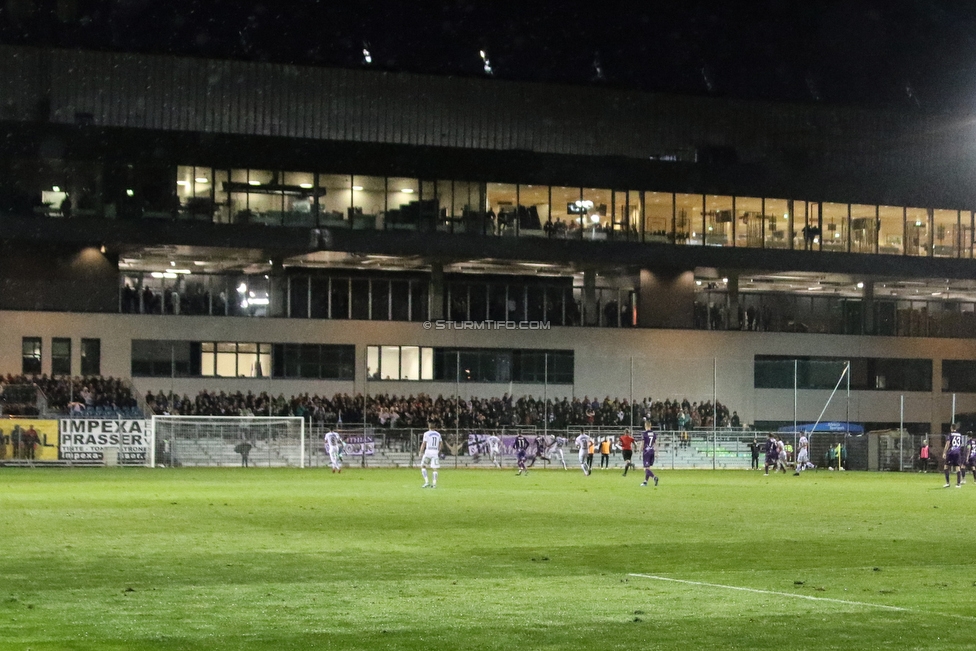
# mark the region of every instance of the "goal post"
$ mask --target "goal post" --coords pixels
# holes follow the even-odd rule
[[[208,466],[306,467],[306,435],[305,422],[302,417],[153,415],[151,419],[151,433],[149,465]]]

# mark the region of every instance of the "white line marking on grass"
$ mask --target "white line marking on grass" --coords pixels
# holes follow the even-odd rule
[[[753,593],[788,597],[802,599],[876,608],[904,612],[913,612],[911,609],[886,605],[864,602],[853,601],[783,592],[749,588],[744,587],[685,580],[653,575],[632,573],[628,576],[699,586],[726,589]]]

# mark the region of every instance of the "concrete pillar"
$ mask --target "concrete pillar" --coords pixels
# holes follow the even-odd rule
[[[584,284],[583,289],[583,321],[584,325],[597,325],[599,321],[599,315],[597,310],[596,291],[596,270],[584,270],[584,275],[583,280]]]
[[[727,303],[728,329],[733,330],[737,330],[741,329],[741,321],[739,313],[739,277],[737,272],[727,272]]]
[[[276,257],[271,260],[272,266],[269,275],[269,298],[268,315],[272,317],[287,317],[288,283],[284,271],[282,258]]]
[[[874,310],[874,281],[864,281],[862,293],[862,312],[863,334],[875,334],[876,328]]]
[[[440,320],[444,319],[444,275],[442,263],[431,263],[431,284],[430,288],[431,306],[429,317],[431,321]]]
[[[694,327],[694,305],[695,295],[694,270],[653,270],[641,269],[640,274],[640,283],[638,295],[638,326],[648,328],[674,328],[689,329]]]

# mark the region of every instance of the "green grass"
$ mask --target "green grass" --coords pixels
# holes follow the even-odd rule
[[[163,469],[0,470],[0,649],[466,649],[972,649],[972,628],[976,623],[976,568],[973,484],[944,491],[941,476],[818,472],[798,478],[741,472],[665,471],[659,488],[638,488],[640,475],[621,478],[618,472],[538,471],[520,478],[511,471],[442,470],[437,491],[422,490],[417,470],[348,470],[337,476],[321,470]],[[762,590],[901,607],[901,611],[643,579],[628,574],[642,573]]]

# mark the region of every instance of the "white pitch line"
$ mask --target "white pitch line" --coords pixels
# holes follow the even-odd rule
[[[780,596],[815,601],[831,602],[840,604],[869,607],[904,612],[913,612],[909,609],[900,607],[864,602],[861,602],[814,596],[783,592],[748,588],[744,587],[685,580],[653,575],[632,573],[628,576],[699,586],[726,589],[761,594]]]

